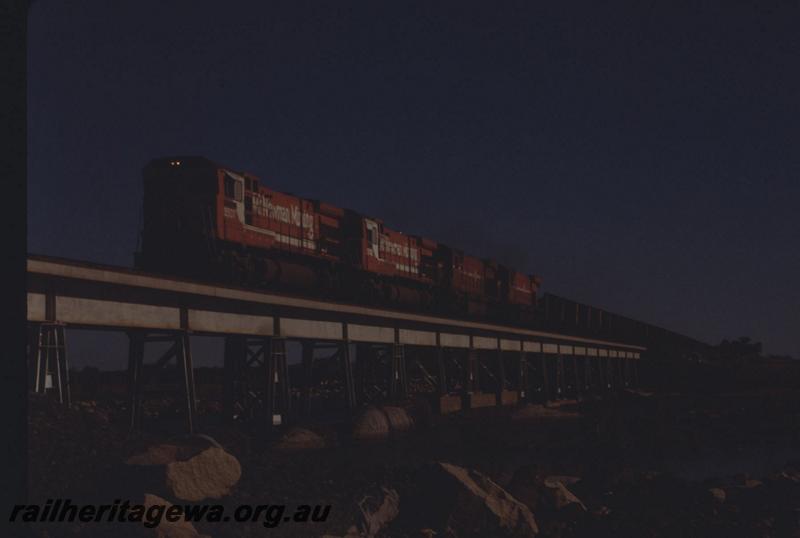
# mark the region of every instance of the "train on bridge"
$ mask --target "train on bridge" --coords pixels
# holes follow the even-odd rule
[[[396,231],[379,219],[321,201],[272,190],[253,174],[234,170],[203,157],[183,157],[154,158],[143,170],[143,225],[135,258],[136,268],[148,272],[303,295],[315,298],[485,321],[597,338],[609,338],[654,348],[677,349],[697,349],[704,344],[671,331],[551,294],[536,299],[542,279],[495,261],[474,256],[435,240]]]
[[[393,230],[380,219],[327,203],[272,190],[251,173],[237,172],[201,157],[156,158],[144,168],[143,228],[136,258],[136,268],[162,273],[362,303],[497,320],[532,322],[540,279],[494,261],[472,256],[438,241]]]
[[[376,387],[379,397],[400,401],[409,395],[409,369],[420,372],[425,391],[440,412],[555,398],[636,385],[640,357],[674,359],[702,349],[706,345],[671,331],[548,293],[537,297],[542,279],[427,238],[401,233],[375,218],[319,201],[274,191],[250,174],[231,170],[199,156],[155,159],[144,168],[143,226],[133,269],[28,255],[28,288],[29,356],[35,392],[58,391],[59,402],[70,402],[69,366],[66,357],[66,327],[124,330],[129,338],[128,369],[132,428],[139,428],[147,381],[174,359],[189,430],[193,432],[196,400],[189,334],[225,337],[224,368],[225,416],[263,416],[273,425],[292,415],[297,404],[305,415],[310,408],[316,372],[334,383],[348,410],[375,399],[365,393]],[[287,342],[301,343],[302,361],[294,366],[301,383],[290,382]],[[144,364],[146,344],[172,344],[153,366]],[[335,349],[322,365],[315,354]]]

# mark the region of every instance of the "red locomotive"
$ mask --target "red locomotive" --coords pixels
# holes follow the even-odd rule
[[[152,160],[144,169],[143,227],[135,264],[140,269],[203,279],[211,279],[247,286],[306,293],[311,295],[364,303],[426,309],[444,313],[523,320],[532,315],[540,280],[491,261],[479,259],[426,238],[406,234],[390,229],[380,220],[322,202],[271,190],[249,173],[238,173],[200,157],[176,157]]]

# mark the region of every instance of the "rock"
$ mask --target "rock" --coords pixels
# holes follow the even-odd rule
[[[373,538],[385,527],[399,515],[399,495],[396,490],[391,489],[381,488],[384,495],[383,501],[376,509],[372,510],[367,503],[371,498],[366,496],[359,504],[359,509],[361,512],[363,520],[363,536],[369,538]]]
[[[546,493],[543,483],[543,478],[535,465],[522,467],[515,472],[508,484],[507,489],[512,496],[527,506],[531,511],[535,511],[538,516],[540,508],[549,503],[549,497]]]
[[[746,479],[743,486],[742,487],[749,489],[751,488],[758,487],[763,485],[763,482],[759,480],[753,479]]]
[[[571,506],[576,512],[587,512],[586,505],[568,489],[565,484],[574,484],[580,481],[579,477],[559,475],[549,475],[545,477],[540,473],[537,467],[533,465],[520,468],[514,475],[509,485],[509,491],[518,499],[544,519],[563,518],[564,514],[556,515],[556,513]]]
[[[355,422],[353,432],[354,439],[362,440],[380,440],[388,438],[390,427],[389,421],[385,413],[377,408],[372,407],[365,409]]]
[[[157,491],[174,498],[187,501],[195,502],[210,498],[217,499],[229,494],[230,490],[241,478],[241,466],[235,457],[217,446],[201,446],[209,444],[205,439],[201,445],[196,440],[181,445],[173,444],[151,445],[146,451],[128,458],[125,463],[129,466],[132,482],[137,483],[146,491]]]
[[[715,501],[721,504],[725,502],[726,498],[726,493],[723,489],[719,488],[710,488],[709,491],[712,495]]]
[[[480,536],[498,536],[503,535],[529,537],[538,533],[538,526],[530,509],[486,476],[475,470],[470,470],[451,464],[442,462],[437,465],[455,488],[456,503],[453,510],[447,518],[447,526],[452,528],[461,536],[475,535]],[[448,493],[444,491],[438,494],[445,495]],[[474,534],[477,529],[478,534]]]
[[[402,434],[412,429],[414,422],[406,410],[402,407],[386,406],[381,409],[387,418],[391,432],[397,434]]]
[[[425,538],[432,538],[438,534],[433,529],[427,528],[425,528],[420,530],[420,535],[424,537]]]
[[[201,535],[197,532],[192,523],[181,518],[174,522],[168,520],[164,517],[162,517],[159,525],[153,528],[156,538],[208,538],[207,535]],[[165,506],[165,510],[173,505],[164,499],[152,494],[145,494],[144,499],[145,513],[149,510],[151,506]]]
[[[309,430],[301,428],[293,428],[281,437],[275,445],[275,449],[288,451],[297,450],[319,449],[324,448],[326,444],[324,438],[317,434]]]
[[[166,482],[168,488],[177,499],[195,502],[209,498],[218,499],[230,493],[230,489],[241,479],[241,466],[236,458],[222,449],[211,447],[192,458],[183,462],[178,461],[167,464],[166,469]]]
[[[585,505],[573,493],[569,491],[560,479],[561,477],[549,477],[545,479],[544,484],[550,493],[551,499],[556,510],[559,510],[572,504],[575,504],[581,507],[583,511],[587,511]]]

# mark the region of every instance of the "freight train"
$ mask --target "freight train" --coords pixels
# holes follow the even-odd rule
[[[582,303],[549,293],[545,293],[538,302],[537,317],[537,327],[543,330],[589,338],[598,338],[640,345],[647,348],[650,356],[661,356],[668,358],[684,355],[698,354],[707,356],[709,349],[708,344],[670,330],[621,315],[593,306]]]
[[[321,201],[272,190],[254,175],[233,170],[202,157],[173,157],[155,159],[143,168],[143,224],[135,258],[135,267],[148,271],[347,301],[525,324],[533,323],[540,278],[493,261],[471,256],[458,249],[424,237],[402,233],[387,226],[382,220]]]
[[[424,237],[402,233],[387,226],[382,220],[321,201],[272,190],[252,174],[233,170],[202,157],[173,157],[152,160],[143,170],[143,224],[135,258],[135,267],[146,271],[347,302],[429,312],[450,316],[492,321],[566,334],[638,344],[665,356],[706,351],[707,344],[665,329],[548,293],[537,300],[541,279],[494,261],[471,256],[456,248]]]

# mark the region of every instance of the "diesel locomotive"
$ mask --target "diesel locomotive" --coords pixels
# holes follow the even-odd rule
[[[428,311],[436,313],[529,324],[533,321],[540,279],[493,261],[471,256],[458,249],[430,239],[395,231],[379,219],[321,201],[272,190],[254,175],[225,167],[203,157],[169,157],[152,160],[143,170],[143,203],[142,228],[135,258],[136,268],[153,272],[356,303]]]

